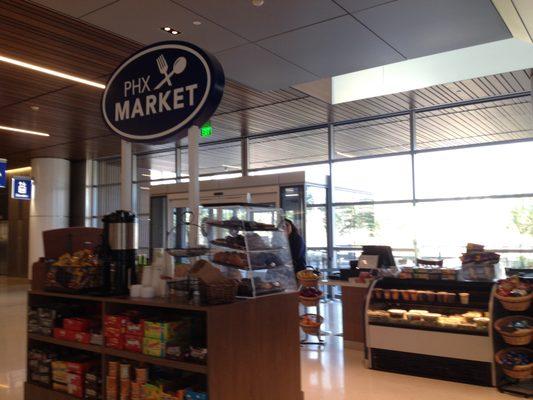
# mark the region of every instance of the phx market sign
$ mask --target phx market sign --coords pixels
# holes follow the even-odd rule
[[[199,126],[206,122],[216,110],[222,98],[225,81],[223,69],[216,58],[198,47],[189,43],[177,41],[155,43],[134,54],[116,69],[109,80],[102,98],[102,108],[103,118],[112,131],[129,141],[146,142],[160,142],[179,139],[187,135],[187,128],[194,125]]]

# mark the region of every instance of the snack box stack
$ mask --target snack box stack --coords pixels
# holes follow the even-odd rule
[[[84,382],[84,400],[102,400],[102,384],[100,371],[96,368],[94,368],[85,373]]]
[[[96,332],[100,331],[99,324],[96,319],[84,318],[63,318],[62,328],[54,328],[53,332],[54,338],[88,344],[102,345],[103,339],[101,334]]]
[[[465,279],[474,280],[494,280],[496,277],[496,264],[498,264],[501,256],[497,253],[485,251],[484,246],[470,243],[468,243],[466,253],[463,253],[461,258],[463,275]]]
[[[47,386],[51,386],[51,366],[52,360],[57,359],[57,354],[51,351],[43,349],[29,349],[28,354],[29,377],[31,381]]]
[[[129,315],[106,315],[104,318],[104,331],[105,343],[107,347],[139,353],[142,352],[142,340],[144,329],[144,323],[137,314],[133,314]]]
[[[152,321],[144,320],[144,334],[142,348],[143,354],[162,358],[179,359],[184,358],[184,350],[190,339],[191,321],[187,318],[183,318],[179,321],[170,321],[164,320]]]
[[[70,361],[56,360],[52,361],[52,388],[58,391],[67,393],[75,397],[83,398],[84,394],[85,373],[91,368],[94,368],[97,362],[84,357],[79,359]]]
[[[106,400],[142,400],[146,398],[143,396],[142,387],[147,383],[148,377],[148,371],[146,368],[142,367],[135,368],[135,375],[136,379],[132,381],[132,365],[126,362],[110,361],[108,364],[108,371],[106,393]]]

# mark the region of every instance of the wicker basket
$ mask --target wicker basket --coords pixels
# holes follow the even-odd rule
[[[532,377],[533,362],[527,365],[521,366],[516,366],[512,368],[508,368],[503,366],[502,362],[502,358],[507,352],[512,350],[514,351],[518,350],[523,351],[530,354],[531,358],[533,355],[533,351],[529,349],[521,347],[514,347],[500,350],[495,356],[496,361],[502,368],[504,374],[511,378],[519,380],[526,380]]]
[[[317,321],[319,321],[312,325],[302,325],[301,320],[300,321],[300,326],[304,333],[311,335],[318,336],[320,333],[320,329],[321,325],[323,322],[323,317],[315,314],[305,314],[300,317],[301,319],[306,316],[311,316]]]
[[[320,300],[323,296],[324,295],[320,295],[315,297],[305,297],[300,295],[299,298],[301,304],[307,307],[311,307],[316,306],[319,304]]]
[[[499,332],[505,342],[510,345],[517,346],[527,346],[531,341],[533,334],[533,318],[528,317],[524,316],[508,316],[497,320],[494,325],[495,329]],[[514,320],[528,320],[530,327],[531,328],[518,330],[514,332],[507,332],[501,329]]]
[[[501,296],[495,292],[495,297],[500,301],[502,305],[506,310],[513,311],[524,311],[528,310],[531,304],[533,297],[533,292],[526,296],[516,297]]]
[[[231,303],[235,301],[238,287],[238,283],[234,281],[229,281],[225,283],[220,283],[209,285],[201,283],[200,286],[200,293],[203,303],[210,305],[222,304]]]

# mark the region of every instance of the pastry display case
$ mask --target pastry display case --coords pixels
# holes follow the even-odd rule
[[[489,386],[494,385],[494,366],[491,333],[492,298],[493,282],[484,282],[383,278],[374,282],[369,292],[366,305],[366,319],[365,323],[366,335],[367,360],[370,367],[374,369]]]
[[[208,215],[202,222],[202,229],[211,250],[209,254],[210,260],[216,266],[228,277],[239,281],[238,296],[243,297],[251,297],[282,292],[288,290],[297,290],[288,239],[284,229],[284,213],[282,209],[271,207],[247,204],[221,204],[204,206],[204,215]]]

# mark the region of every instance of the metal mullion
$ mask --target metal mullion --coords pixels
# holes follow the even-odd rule
[[[412,203],[412,199],[405,199],[403,200],[389,200],[373,201],[369,201],[347,202],[339,202],[333,203],[334,208],[335,207],[355,206],[372,205],[380,205],[401,204],[405,204]]]
[[[334,124],[328,124],[328,159],[329,175],[326,179],[327,186],[326,191],[326,218],[327,240],[327,251],[328,269],[334,268],[335,261],[333,248],[334,242],[334,228],[333,199],[333,166],[332,162],[335,152]]]

